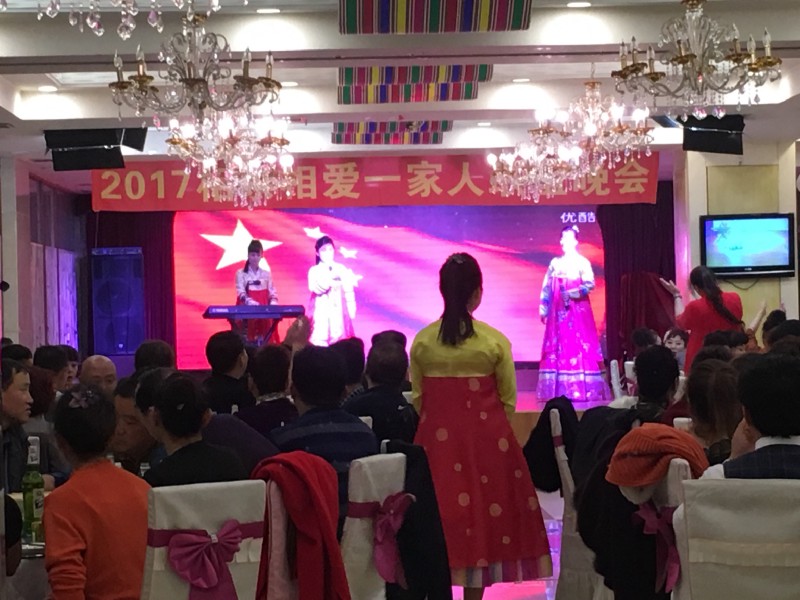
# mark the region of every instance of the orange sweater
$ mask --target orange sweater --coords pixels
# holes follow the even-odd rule
[[[105,460],[77,469],[66,483],[46,497],[43,521],[46,541],[45,564],[54,600],[134,600],[140,598],[146,548],[148,520],[147,514],[149,485],[139,478]]]

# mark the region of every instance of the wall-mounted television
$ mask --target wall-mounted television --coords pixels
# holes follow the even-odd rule
[[[723,278],[744,277],[786,277],[795,275],[795,231],[794,214],[766,213],[762,214],[711,215],[700,217],[700,229],[701,263]]]

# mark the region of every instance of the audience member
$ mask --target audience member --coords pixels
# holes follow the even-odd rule
[[[356,416],[372,418],[372,429],[378,440],[402,440],[412,444],[416,433],[418,417],[412,406],[408,404],[401,390],[403,382],[407,379],[409,359],[404,347],[392,341],[380,341],[372,346],[367,359],[365,376],[367,387],[366,391],[345,401],[343,406],[344,410]]]
[[[125,470],[137,475],[160,463],[166,455],[164,448],[149,432],[143,421],[143,413],[137,409],[135,397],[138,381],[136,375],[119,380],[113,398],[117,419],[115,432],[108,447]]]
[[[343,358],[345,365],[345,389],[344,400],[364,392],[363,379],[365,364],[365,350],[363,341],[360,338],[350,337],[334,343],[329,346]]]
[[[663,346],[651,346],[636,357],[634,367],[637,379],[638,392],[637,411],[640,417],[644,417],[646,422],[656,422],[663,418],[664,413],[672,403],[678,387],[680,372],[677,361],[671,350]]]
[[[288,329],[282,344],[292,351],[293,353],[298,351],[308,345],[311,333],[311,325],[308,317],[301,315],[295,319]]]
[[[234,415],[224,414],[212,414],[205,422],[202,432],[203,440],[209,444],[229,451],[237,456],[244,468],[246,473],[252,473],[254,469],[262,460],[279,454],[279,450],[270,440]]]
[[[9,493],[17,493],[22,491],[22,479],[27,465],[28,451],[27,435],[24,431],[23,426],[29,419],[33,400],[30,394],[30,377],[26,367],[15,361],[2,359],[2,404],[0,412],[0,425],[2,429],[2,440],[4,467],[2,473],[4,478],[3,485],[4,490]]]
[[[712,346],[726,346],[731,349],[734,358],[746,352],[748,338],[745,332],[733,330],[721,330],[707,334],[703,341],[703,347]]]
[[[14,343],[13,339],[7,337],[3,337],[1,338],[0,339],[0,347],[4,348],[10,345],[13,345]]]
[[[103,458],[116,426],[114,406],[98,388],[80,386],[64,393],[59,400],[55,412],[54,427],[63,451],[73,467],[73,473],[69,481],[46,497],[43,518],[46,533],[45,562],[53,599],[90,598],[101,600],[138,598],[141,593],[147,538],[148,516],[148,484]]]
[[[779,325],[787,320],[786,312],[784,308],[774,310],[769,313],[764,321],[762,328],[762,341],[765,351],[769,349],[769,337],[771,332]]]
[[[22,513],[16,501],[10,495],[4,494],[5,552],[6,576],[13,576],[16,572],[22,560],[22,538],[23,520]]]
[[[237,334],[231,331],[224,331],[213,334],[209,339],[206,345],[206,356],[212,370],[211,376],[206,379],[203,384],[208,392],[210,399],[210,408],[217,413],[229,413],[234,412],[234,406],[238,410],[255,404],[255,399],[248,389],[245,377],[247,368],[248,358],[243,341]]]
[[[48,345],[38,347],[34,353],[33,360],[33,364],[53,372],[53,384],[56,392],[64,392],[69,386],[68,378],[69,374],[69,361],[66,353],[60,346]]]
[[[718,464],[729,458],[731,451],[731,439],[742,418],[742,408],[738,399],[737,386],[737,371],[731,364],[714,359],[709,359],[696,364],[688,379],[687,388],[688,400],[694,435],[699,439],[704,448],[710,464]]]
[[[33,366],[33,354],[29,348],[20,344],[12,344],[2,348],[2,359],[7,359],[16,361],[28,367]]]
[[[405,350],[407,346],[407,337],[401,332],[394,330],[384,330],[386,331],[379,332],[373,335],[371,339],[371,346],[373,347],[384,342],[392,342],[401,346]]]
[[[635,357],[645,350],[653,346],[660,345],[661,341],[657,332],[650,328],[642,327],[634,330],[631,335],[631,340],[633,348],[633,356]]]
[[[27,435],[40,437],[40,473],[53,475],[55,485],[60,485],[65,481],[71,470],[68,462],[59,448],[55,438],[52,423],[45,418],[52,414],[55,405],[56,395],[51,371],[34,366],[28,369],[30,380],[30,386],[29,391],[33,401],[31,406],[30,419],[22,426]]]
[[[694,360],[697,363],[710,359],[721,360],[725,362],[729,362],[734,358],[732,349],[726,345],[712,345],[701,347],[699,351],[696,354]]]
[[[713,272],[704,265],[693,268],[690,274],[690,286],[699,298],[692,301],[684,307],[681,292],[673,282],[661,280],[662,285],[673,295],[677,326],[690,332],[686,353],[685,370],[690,373],[695,356],[703,344],[703,339],[708,333],[719,330],[740,330],[743,326],[742,320],[743,312],[741,299],[738,294],[731,292],[723,292],[720,288]]]
[[[80,357],[77,349],[69,345],[62,344],[58,346],[67,354],[69,371],[68,372],[68,387],[71,387],[79,383],[78,378],[78,374],[80,363]]]
[[[673,327],[667,331],[663,338],[664,346],[671,350],[679,364],[679,368],[683,370],[685,362],[686,345],[688,341],[689,333],[679,328]]]
[[[785,354],[795,356],[800,356],[800,336],[789,335],[784,337],[783,337],[769,347],[769,353],[774,354]]]
[[[240,460],[230,451],[209,444],[203,440],[201,430],[204,423],[210,416],[206,391],[187,375],[179,372],[165,373],[165,369],[158,369],[143,375],[136,393],[136,403],[148,423],[148,430],[163,445],[167,455],[159,464],[150,468],[144,475],[146,481],[154,487],[170,485],[180,485],[240,480],[248,477]]]
[[[270,431],[296,419],[298,415],[297,408],[288,396],[290,367],[292,359],[291,351],[285,345],[270,344],[260,349],[248,364],[249,369],[258,393],[255,406],[241,408],[236,416],[264,436],[268,436]]]
[[[117,384],[117,372],[115,364],[108,357],[100,355],[94,355],[85,359],[80,370],[80,382],[84,385],[91,385],[100,389],[106,396],[109,401],[111,401]]]
[[[768,348],[770,348],[776,343],[785,337],[790,336],[800,336],[800,320],[794,319],[790,319],[784,321],[773,328],[767,336],[768,342]]]
[[[163,368],[174,369],[176,366],[176,361],[174,349],[168,343],[161,340],[146,340],[140,344],[135,353],[134,358],[134,367],[136,372],[154,368]]]
[[[293,397],[299,413],[297,419],[272,432],[270,436],[275,445],[283,452],[302,450],[321,457],[328,461],[337,472],[339,482],[340,526],[346,514],[348,473],[351,461],[378,453],[378,444],[373,431],[358,418],[342,410],[341,405],[345,391],[346,365],[340,354],[332,348],[308,346],[294,355],[291,377]]]
[[[751,479],[800,479],[800,358],[788,355],[765,354],[755,364],[740,375],[738,385],[739,399],[743,406],[744,418],[733,435],[731,459],[722,464],[711,467],[702,478]]]

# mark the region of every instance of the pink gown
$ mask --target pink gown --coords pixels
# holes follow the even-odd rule
[[[537,391],[537,397],[543,402],[562,395],[574,402],[602,402],[611,400],[611,394],[604,377],[604,364],[588,293],[594,288],[594,277],[589,261],[583,256],[576,255],[569,257],[557,257],[552,260],[544,279],[540,302],[540,316],[546,317]]]

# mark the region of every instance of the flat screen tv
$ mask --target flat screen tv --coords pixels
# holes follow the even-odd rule
[[[780,277],[793,276],[795,272],[795,227],[793,214],[767,213],[763,214],[714,215],[702,216],[700,222],[701,263],[723,278],[744,277]]]

